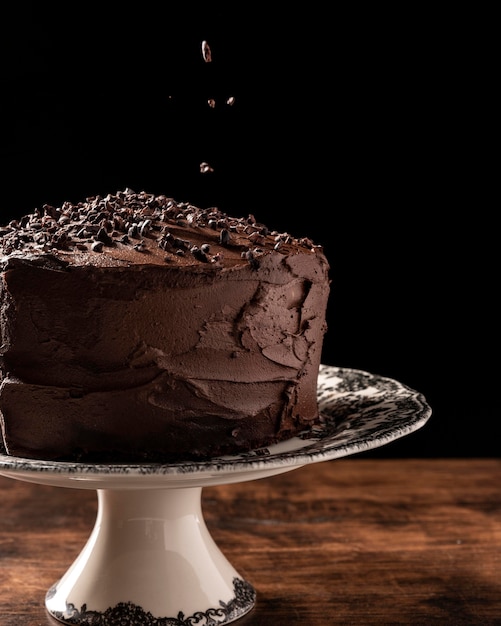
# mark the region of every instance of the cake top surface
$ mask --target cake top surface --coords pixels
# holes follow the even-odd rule
[[[37,262],[81,266],[120,267],[134,265],[165,265],[176,267],[210,266],[227,268],[248,263],[257,264],[261,256],[274,253],[289,254],[323,253],[322,247],[305,238],[296,238],[288,234],[271,231],[251,215],[246,218],[232,218],[215,207],[201,209],[187,202],[177,202],[171,197],[126,189],[106,196],[95,196],[78,203],[64,202],[60,208],[47,205],[0,228],[0,266],[6,267],[11,259],[16,258]]]

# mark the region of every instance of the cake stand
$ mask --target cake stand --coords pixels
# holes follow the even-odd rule
[[[84,626],[213,626],[233,622],[249,612],[255,604],[256,590],[231,565],[212,538],[205,524],[201,504],[202,487],[261,479],[299,468],[307,464],[335,459],[381,446],[416,430],[425,424],[431,414],[431,409],[421,394],[394,380],[359,370],[321,365],[318,381],[318,398],[321,415],[321,424],[283,443],[236,456],[224,456],[201,462],[166,464],[101,464],[58,462],[23,459],[0,453],[0,474],[19,480],[54,486],[97,490],[98,510],[95,525],[83,550],[66,572],[47,592],[45,602],[47,613],[64,624]]]

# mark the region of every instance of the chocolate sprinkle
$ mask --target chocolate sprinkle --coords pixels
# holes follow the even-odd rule
[[[264,224],[257,223],[253,215],[243,218],[230,217],[215,207],[201,209],[187,202],[178,202],[167,196],[141,192],[137,193],[128,188],[103,197],[98,195],[77,203],[64,202],[60,208],[44,204],[41,210],[37,208],[31,213],[0,228],[0,255],[4,257],[34,255],[57,255],[59,251],[66,253],[73,251],[83,254],[94,252],[102,252],[107,248],[126,245],[142,252],[146,239],[155,241],[159,248],[172,255],[184,255],[190,253],[194,259],[202,263],[210,262],[220,264],[223,257],[220,251],[211,254],[210,236],[199,248],[189,241],[175,236],[170,230],[179,225],[189,229],[209,229],[215,231],[213,243],[227,248],[236,246],[234,235],[238,237],[238,245],[244,258],[254,267],[263,249],[279,251],[287,244],[303,247],[312,251],[319,247],[307,238],[297,239],[286,233],[270,232]]]
[[[202,55],[205,62],[207,63],[212,61],[212,56],[210,47],[206,40],[202,41]]]

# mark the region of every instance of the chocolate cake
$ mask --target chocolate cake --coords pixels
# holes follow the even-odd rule
[[[112,195],[92,197],[78,203],[65,202],[60,208],[46,205],[0,229],[0,305],[2,344],[0,351],[0,416],[4,453],[27,458],[127,462],[176,462],[246,451],[292,437],[318,420],[317,378],[326,323],[325,317],[329,290],[329,266],[322,248],[308,239],[270,231],[253,217],[233,218],[215,208],[201,209],[170,197],[126,190]]]

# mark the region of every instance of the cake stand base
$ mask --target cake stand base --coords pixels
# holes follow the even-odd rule
[[[0,474],[19,480],[55,486],[98,490],[98,513],[94,528],[82,552],[65,574],[46,594],[46,607],[50,615],[65,624],[84,626],[211,626],[231,623],[249,612],[255,604],[256,594],[252,586],[238,574],[215,544],[206,527],[201,508],[202,487],[266,478],[310,464],[343,457],[386,444],[423,426],[431,415],[431,409],[422,395],[397,381],[358,370],[321,365],[318,382],[318,400],[322,415],[319,424],[291,439],[270,447],[239,455],[175,464],[143,464],[135,465],[58,462],[18,458],[0,453]]]
[[[83,550],[65,574],[46,594],[46,607],[50,615],[65,624],[93,626],[113,624],[175,625],[210,624],[228,624],[246,614],[254,606],[256,594],[252,586],[239,575],[216,545],[206,527],[201,508],[201,487],[174,489],[140,489],[128,490],[98,489],[98,512],[94,528]]]

